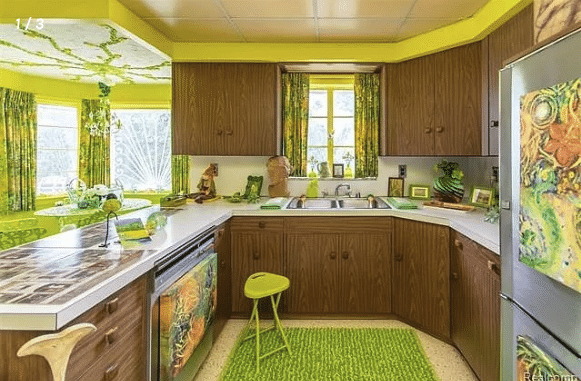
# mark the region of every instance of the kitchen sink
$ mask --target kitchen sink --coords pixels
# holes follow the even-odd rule
[[[340,198],[336,199],[330,198],[308,198],[301,201],[301,198],[295,197],[291,201],[286,209],[315,209],[319,210],[346,209],[390,209],[389,205],[380,199],[376,198],[371,202],[366,198]]]

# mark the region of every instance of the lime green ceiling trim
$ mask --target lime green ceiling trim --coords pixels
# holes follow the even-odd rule
[[[97,84],[90,84],[35,76],[3,69],[0,69],[0,87],[10,88],[16,90],[30,92],[35,94],[42,99],[52,99],[58,101],[76,102],[81,99],[85,99],[98,98],[100,93]],[[150,105],[171,105],[171,84],[158,85],[140,84],[119,84],[113,86],[109,97],[113,105],[118,104],[126,104],[147,106]]]
[[[278,62],[397,62],[472,42],[480,40],[500,25],[532,2],[532,0],[490,0],[483,8],[472,17],[444,27],[395,43],[188,43],[174,42],[173,47],[173,60],[177,62],[198,61],[255,61]]]

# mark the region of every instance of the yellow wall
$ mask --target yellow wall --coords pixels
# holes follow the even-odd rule
[[[5,87],[17,90],[30,92],[36,94],[39,101],[52,101],[65,104],[76,103],[83,99],[97,98],[100,92],[97,84],[89,84],[34,76],[0,69],[0,87]],[[110,98],[113,107],[133,107],[137,108],[156,107],[171,107],[171,84],[161,85],[119,84],[112,87]]]

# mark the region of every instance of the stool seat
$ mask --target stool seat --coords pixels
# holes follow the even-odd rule
[[[245,296],[251,299],[258,299],[280,293],[289,288],[290,284],[289,279],[283,276],[266,272],[260,272],[251,275],[247,280],[245,284],[244,291]]]

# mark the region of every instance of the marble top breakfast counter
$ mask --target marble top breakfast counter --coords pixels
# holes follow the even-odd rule
[[[168,219],[168,224],[153,237],[150,243],[133,250],[124,250],[113,238],[108,248],[100,248],[105,232],[105,222],[59,234],[5,251],[0,252],[0,330],[58,330],[102,300],[152,269],[157,261],[175,248],[211,227],[219,225],[233,216],[338,216],[342,215],[391,216],[448,226],[494,252],[499,253],[499,225],[483,222],[484,214],[481,210],[468,213],[421,207],[415,210],[376,209],[366,210],[260,210],[260,204],[232,204],[221,200],[202,204],[188,204],[175,210],[163,211]],[[137,217],[145,220],[153,212],[159,210],[159,206],[153,206],[121,217]],[[111,226],[110,234],[115,237],[114,230]]]

